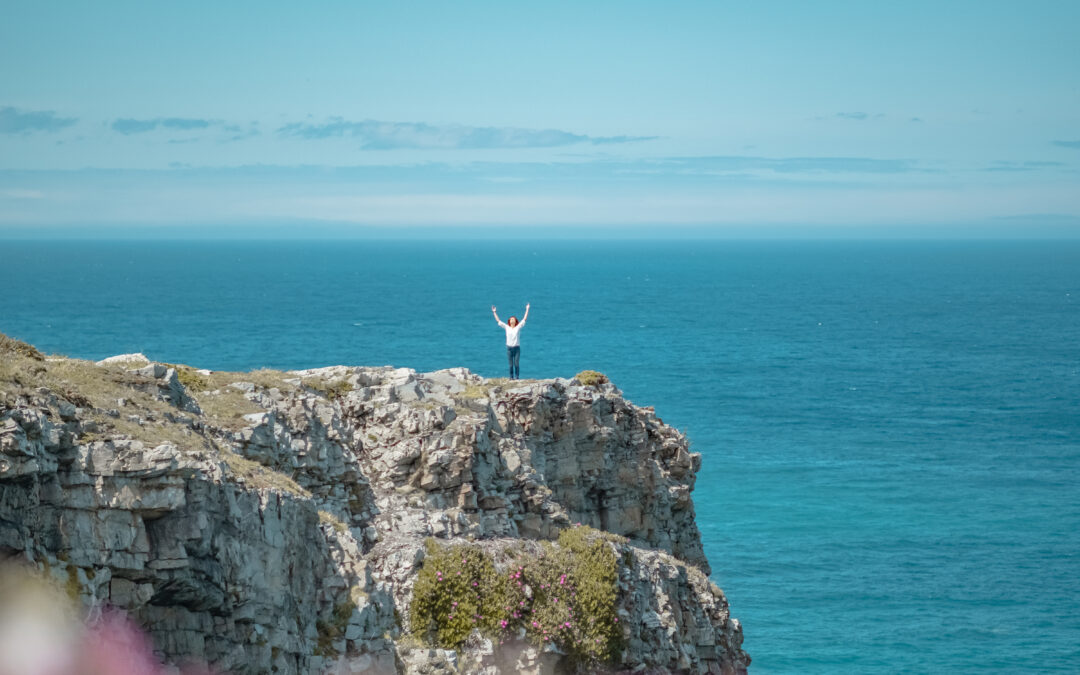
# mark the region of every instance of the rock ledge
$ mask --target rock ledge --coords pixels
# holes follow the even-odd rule
[[[90,610],[107,604],[124,610],[149,631],[162,659],[176,664],[194,658],[235,673],[306,673],[573,672],[573,666],[559,654],[524,643],[495,645],[478,634],[459,651],[423,647],[407,631],[408,605],[427,537],[497,546],[524,540],[550,540],[576,522],[622,536],[618,604],[627,647],[611,670],[656,673],[744,673],[750,658],[741,650],[742,632],[719,588],[710,582],[691,497],[701,455],[689,452],[685,437],[608,384],[588,387],[567,379],[532,381],[486,380],[461,368],[425,373],[399,368],[334,367],[292,372],[212,373],[127,355],[94,363],[65,359],[40,360],[6,348],[0,342],[0,558],[24,561],[60,581]]]

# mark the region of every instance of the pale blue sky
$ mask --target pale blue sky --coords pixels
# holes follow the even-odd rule
[[[383,225],[687,225],[725,228],[838,226],[861,231],[878,227],[951,228],[1005,223],[1019,234],[1050,222],[1080,231],[1080,3],[1074,2],[576,2],[284,3],[6,2],[0,30],[0,226],[25,228],[111,224],[149,227],[282,221]]]

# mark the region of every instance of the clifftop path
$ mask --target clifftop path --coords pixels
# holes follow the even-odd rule
[[[648,672],[743,673],[750,659],[741,649],[742,633],[720,589],[710,582],[691,495],[700,461],[681,434],[646,409],[630,404],[611,383],[587,386],[576,380],[487,380],[460,368],[421,374],[407,369],[338,366],[304,371],[209,372],[128,355],[97,362],[43,357],[28,345],[0,336],[0,557],[23,562],[60,582],[88,611],[107,604],[124,610],[149,632],[160,657],[170,664],[192,659],[235,673],[438,673],[442,672],[551,673],[597,670]],[[504,567],[507,560],[556,551],[560,533],[579,524],[617,536],[600,535],[616,561],[614,607],[619,633],[609,660],[589,664],[524,628],[496,636],[477,629],[461,646],[432,644],[422,627],[410,626],[413,592],[432,541],[476,547]]]

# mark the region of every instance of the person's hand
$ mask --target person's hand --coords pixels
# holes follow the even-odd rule
[[[492,305],[491,308],[492,312],[495,313],[496,311],[496,306]]]
[[[527,311],[530,307],[530,305],[528,302],[526,305],[526,306]]]

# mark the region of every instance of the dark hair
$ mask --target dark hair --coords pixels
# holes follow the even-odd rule
[[[511,316],[508,320],[508,325],[512,327],[518,324],[518,320],[516,316]]]

